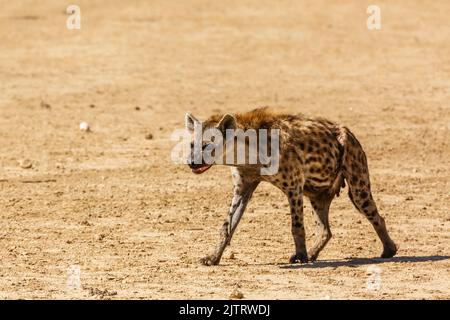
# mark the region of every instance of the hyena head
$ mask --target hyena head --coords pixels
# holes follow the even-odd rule
[[[186,113],[185,120],[186,129],[193,135],[190,145],[189,155],[187,162],[192,171],[197,174],[200,174],[206,171],[215,164],[231,164],[227,160],[227,154],[234,152],[235,146],[233,146],[227,150],[227,136],[232,137],[237,126],[235,116],[226,113],[218,122],[201,122],[190,113]]]

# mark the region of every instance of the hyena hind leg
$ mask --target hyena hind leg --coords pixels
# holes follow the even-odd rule
[[[358,189],[352,186],[349,186],[349,196],[357,210],[363,214],[369,221],[372,225],[381,241],[383,245],[383,251],[381,255],[382,258],[391,258],[396,254],[397,250],[397,246],[390,237],[387,230],[383,217],[379,214],[374,200],[369,190],[365,190],[360,188]]]
[[[326,245],[332,236],[331,230],[329,224],[329,210],[333,197],[331,196],[317,196],[315,197],[310,197],[310,201],[313,208],[313,212],[315,219],[316,229],[318,234],[318,238],[316,242],[313,247],[309,250],[308,257],[309,261],[315,261],[320,253]]]
[[[354,163],[351,165],[351,169],[345,172],[345,177],[348,183],[349,189],[349,197],[356,208],[356,209],[366,217],[372,225],[383,245],[383,251],[381,255],[382,258],[389,258],[394,256],[397,251],[397,247],[393,240],[391,239],[387,230],[385,222],[383,218],[379,213],[371,192],[369,176],[367,165],[363,151],[361,149],[362,155],[358,158],[363,159],[363,162],[358,165]]]

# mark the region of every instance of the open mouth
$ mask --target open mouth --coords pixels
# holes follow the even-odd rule
[[[213,164],[205,164],[198,167],[192,168],[191,168],[193,173],[197,174],[201,174],[208,170],[212,165]]]

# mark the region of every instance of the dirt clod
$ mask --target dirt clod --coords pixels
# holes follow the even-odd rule
[[[243,299],[244,297],[244,295],[238,287],[235,287],[231,293],[230,292],[229,298],[232,299]]]
[[[33,167],[33,164],[31,160],[27,159],[23,159],[19,161],[19,164],[21,168],[25,169],[29,169]]]
[[[153,135],[152,133],[148,133],[145,135],[145,139],[148,140],[152,140],[154,136]]]

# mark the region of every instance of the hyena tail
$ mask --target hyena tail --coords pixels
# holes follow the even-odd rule
[[[345,188],[345,176],[344,172],[345,168],[345,162],[347,158],[348,150],[348,140],[349,134],[357,141],[353,135],[347,127],[335,127],[334,134],[338,142],[339,154],[338,162],[337,167],[337,173],[330,192],[332,196],[336,195],[338,198],[340,193],[341,188]]]
[[[349,171],[354,168],[355,164],[352,162],[355,161],[354,156],[357,156],[358,160],[363,168],[367,168],[367,161],[366,156],[360,143],[351,131],[346,127],[339,127],[341,126],[335,128],[335,136],[338,142],[339,152],[339,156],[337,170],[337,174],[334,182],[331,189],[333,194],[339,197],[340,189],[345,187],[345,182],[350,183],[349,179],[350,179]],[[368,172],[363,173],[368,175]]]

